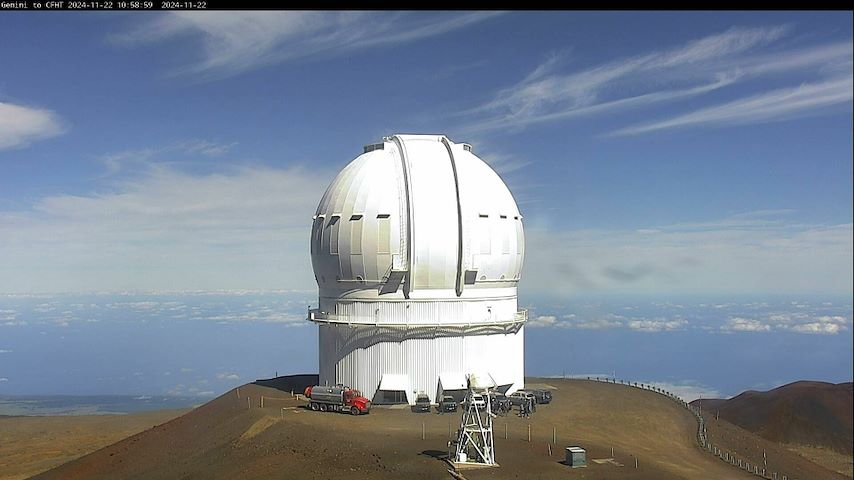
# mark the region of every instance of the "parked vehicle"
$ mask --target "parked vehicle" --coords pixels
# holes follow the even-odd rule
[[[479,408],[485,408],[486,403],[485,400],[482,395],[474,393],[473,393],[470,398],[471,398],[471,402]]]
[[[490,398],[492,413],[497,414],[504,414],[508,412],[512,409],[512,405],[510,399],[506,396],[500,393],[496,392],[490,392],[491,400]]]
[[[530,401],[532,406],[536,404],[535,396],[531,393],[523,390],[519,390],[511,394],[508,398],[510,399],[511,405],[520,406],[527,401]]]
[[[439,403],[439,412],[457,412],[458,405],[456,401],[453,397],[449,396],[443,396]]]
[[[538,404],[546,404],[550,403],[552,399],[552,395],[551,391],[543,389],[538,389],[532,391]]]
[[[369,413],[371,402],[366,398],[362,396],[361,392],[342,385],[334,386],[309,386],[304,390],[305,397],[309,399],[309,408],[313,411],[331,411],[351,413],[353,415],[357,415]]]
[[[430,412],[431,408],[431,403],[429,397],[425,394],[422,393],[417,396],[414,407],[412,409],[413,412],[420,413]]]
[[[546,404],[551,402],[552,396],[550,390],[540,389],[523,389],[518,391],[526,393],[533,395],[536,404]]]

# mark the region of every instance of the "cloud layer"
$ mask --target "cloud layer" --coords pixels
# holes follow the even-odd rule
[[[797,87],[780,89],[754,96],[699,110],[663,121],[658,121],[617,130],[613,135],[634,135],[667,129],[704,125],[733,125],[781,120],[797,115],[806,115],[838,104],[849,103],[852,99],[854,86],[851,75],[815,83],[805,83]]]
[[[524,292],[549,294],[557,296],[602,292],[645,293],[668,292],[676,294],[806,293],[850,294],[854,275],[851,245],[854,240],[854,229],[850,223],[838,225],[805,224],[787,220],[785,215],[778,212],[751,212],[713,221],[656,226],[632,230],[555,230],[534,226],[526,228],[526,244],[538,246],[527,251],[520,289]]]
[[[88,194],[47,196],[36,201],[29,211],[0,211],[0,291],[11,292],[156,290],[304,288],[313,284],[306,248],[312,213],[330,178],[322,172],[309,172],[301,168],[239,167],[208,173],[190,173],[172,165],[170,161],[182,158],[186,152],[167,149],[154,155],[162,162],[154,162],[148,154],[136,158],[135,172],[114,178],[98,191]],[[126,165],[134,155],[115,155]]]
[[[333,172],[308,171],[302,168],[238,167],[212,172],[190,172],[177,167],[185,155],[227,151],[225,147],[202,141],[191,141],[164,148],[106,155],[110,178],[102,189],[88,194],[46,196],[35,201],[30,210],[0,212],[0,292],[112,291],[131,290],[304,289],[314,285],[306,247],[310,218]],[[526,228],[527,251],[521,293],[552,296],[604,292],[652,294],[661,293],[851,293],[853,225],[811,225],[787,221],[787,211],[757,211],[713,221],[651,226],[634,230],[555,230],[532,224]],[[638,329],[660,327],[639,323]]]
[[[787,26],[735,28],[688,42],[683,45],[593,65],[568,73],[560,72],[564,59],[555,54],[538,66],[520,82],[497,92],[491,100],[464,113],[471,131],[516,131],[535,124],[551,123],[573,118],[610,113],[674,102],[719,91],[734,92],[732,86],[737,84],[751,90],[762,90],[762,77],[790,78],[794,86],[766,91],[716,104],[670,118],[616,129],[611,135],[636,135],[680,127],[704,125],[720,126],[772,121],[822,112],[833,106],[850,103],[852,86],[851,42],[816,45],[800,49],[778,50],[768,54],[763,52],[787,35],[791,29]]]
[[[369,48],[402,44],[447,33],[484,20],[497,14],[493,12],[413,14],[409,13],[367,12],[268,11],[264,12],[174,12],[158,15],[131,30],[112,37],[115,42],[130,46],[188,38],[196,39],[201,48],[198,54],[201,58],[177,69],[174,73],[181,75],[228,76],[263,66],[311,56],[330,56]]]
[[[33,107],[0,102],[0,150],[25,146],[35,141],[57,136],[65,132],[65,128],[61,119],[57,114],[49,110]]]
[[[598,302],[576,300],[568,302],[570,306],[549,306],[548,302],[530,307],[532,312],[527,327],[532,328],[555,328],[577,330],[620,330],[650,333],[688,331],[729,334],[755,334],[782,333],[822,335],[833,335],[850,331],[852,323],[851,301],[823,302],[819,303],[814,301],[723,303],[699,302],[695,301],[676,303],[637,300],[631,303],[610,301]]]

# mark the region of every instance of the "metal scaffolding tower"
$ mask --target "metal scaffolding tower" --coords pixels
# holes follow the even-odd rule
[[[456,443],[455,463],[496,466],[494,451],[493,430],[493,424],[492,420],[494,416],[491,409],[491,397],[489,393],[490,387],[481,387],[470,377],[468,391],[465,401],[465,408]]]

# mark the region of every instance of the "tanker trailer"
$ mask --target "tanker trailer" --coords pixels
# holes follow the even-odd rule
[[[359,415],[365,413],[369,413],[371,402],[366,398],[362,396],[361,392],[342,385],[334,386],[311,386],[307,387],[304,393],[309,402],[309,408],[314,411],[326,411],[347,412],[353,415]]]

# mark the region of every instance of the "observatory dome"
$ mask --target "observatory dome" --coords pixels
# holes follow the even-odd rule
[[[465,144],[456,144],[438,135],[397,135],[385,139],[382,143],[366,146],[364,152],[343,169],[324,194],[315,214],[311,241],[312,263],[321,296],[341,298],[376,298],[391,295],[419,298],[437,298],[489,296],[497,289],[516,286],[520,277],[524,250],[524,241],[521,216],[511,193],[500,177]]]
[[[465,388],[466,376],[475,373],[508,391],[524,385],[523,359],[525,310],[518,310],[517,294],[524,254],[522,218],[512,195],[500,177],[464,143],[454,143],[444,135],[394,135],[369,146],[343,169],[327,188],[313,217],[310,245],[312,263],[319,290],[319,305],[308,312],[310,320],[319,325],[320,381],[332,385],[341,383],[359,389],[380,402],[414,401],[416,392],[424,392],[434,399],[443,392]]]

